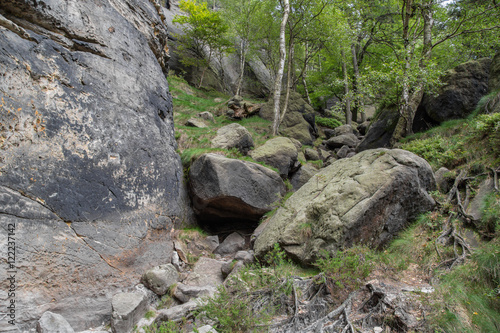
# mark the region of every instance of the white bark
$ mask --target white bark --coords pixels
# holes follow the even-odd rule
[[[284,69],[285,64],[286,52],[285,31],[288,18],[290,11],[289,0],[284,0],[284,10],[283,17],[280,28],[280,60],[279,65],[278,72],[275,79],[274,88],[274,112],[273,131],[273,135],[277,135],[280,122],[280,104],[281,88]]]

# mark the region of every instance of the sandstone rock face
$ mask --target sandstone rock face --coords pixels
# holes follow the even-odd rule
[[[399,115],[396,106],[392,106],[385,109],[378,113],[376,117],[372,122],[366,134],[365,138],[361,141],[357,147],[357,151],[362,151],[370,149],[383,148],[390,147],[390,140],[394,132],[396,126],[399,119]]]
[[[304,263],[312,263],[321,249],[332,251],[357,244],[365,244],[376,247],[384,244],[388,241],[412,219],[433,207],[434,202],[428,192],[435,189],[436,185],[431,168],[426,161],[415,155],[403,150],[378,149],[363,152],[347,160],[339,160],[312,177],[310,181],[295,192],[268,222],[254,243],[255,256],[261,257],[277,243],[293,258]]]
[[[357,136],[352,133],[346,133],[331,138],[326,141],[325,144],[331,149],[340,148],[345,145],[351,148],[355,148],[359,143]]]
[[[168,57],[167,30],[152,2],[143,0],[64,1],[60,0],[34,1],[2,0],[0,23],[0,110],[0,225],[15,225],[19,289],[16,295],[18,328],[22,330],[32,328],[47,309],[62,314],[76,331],[99,325],[111,316],[110,299],[114,288],[120,288],[136,280],[151,263],[170,258],[172,249],[167,230],[177,219],[182,220],[187,206],[185,192],[182,187],[182,168],[176,149],[172,116],[172,104],[164,74]],[[0,227],[0,238],[7,239],[7,230]],[[4,290],[5,274],[2,270],[0,290]],[[7,303],[7,295],[0,292],[0,302]]]
[[[477,61],[473,61],[462,64],[449,71],[445,76],[443,80],[445,85],[440,88],[439,95],[435,97],[429,96],[425,96],[421,104],[428,116],[433,120],[439,123],[447,120],[464,118],[470,114],[475,108],[480,98],[488,93],[488,80],[491,60],[486,58]]]
[[[303,144],[308,145],[312,145],[314,136],[317,134],[317,128],[315,124],[315,116],[314,109],[302,99],[301,95],[295,92],[290,92],[289,102],[285,116],[280,127],[280,132],[285,136],[299,140]],[[272,99],[270,101],[262,106],[259,115],[263,118],[272,121],[274,118],[274,103]],[[285,97],[283,93],[279,104],[283,106]]]
[[[298,167],[298,152],[297,147],[291,139],[282,137],[277,137],[267,141],[264,145],[263,145],[250,152],[249,155],[255,160],[259,162],[263,162],[270,166],[277,168],[279,170],[280,176],[287,177],[290,172]]]
[[[248,150],[254,147],[253,139],[249,131],[244,127],[236,123],[231,124],[221,128],[217,131],[217,135],[212,141],[212,148],[218,148],[227,149],[236,148],[245,155],[248,151]]]
[[[297,190],[305,184],[311,179],[313,175],[317,173],[319,171],[315,167],[309,164],[305,164],[300,167],[300,169],[295,172],[290,179],[290,183],[292,184],[294,192],[295,191]]]
[[[211,217],[241,219],[257,221],[264,214],[272,209],[271,205],[285,193],[285,185],[277,173],[258,164],[229,158],[215,154],[204,154],[193,163],[190,169],[189,176],[194,208],[199,216],[203,219],[207,219]]]

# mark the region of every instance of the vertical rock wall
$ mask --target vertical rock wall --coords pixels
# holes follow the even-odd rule
[[[0,321],[0,331],[15,331],[30,328],[46,309],[62,314],[76,330],[98,325],[107,320],[111,313],[110,298],[114,292],[138,282],[138,277],[146,268],[169,261],[172,249],[169,233],[173,223],[181,222],[189,217],[185,194],[182,184],[182,167],[176,151],[172,113],[172,102],[165,76],[168,55],[166,27],[162,21],[156,1],[140,0],[0,0],[0,249],[4,259],[9,249],[7,239],[10,227],[15,226],[16,326],[11,325],[4,319]],[[9,303],[7,261],[3,259],[0,264],[0,305]]]

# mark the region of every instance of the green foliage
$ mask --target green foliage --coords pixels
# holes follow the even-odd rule
[[[329,291],[333,297],[346,296],[352,291],[359,288],[362,284],[364,279],[369,275],[372,269],[370,254],[368,249],[363,247],[355,247],[342,251],[338,251],[333,254],[323,250],[315,264],[324,274]]]
[[[500,328],[500,243],[497,239],[477,249],[472,255],[469,261],[446,274],[442,275],[440,284],[437,289],[439,298],[434,304],[435,308],[431,315],[430,322],[436,332],[498,332]]]
[[[500,235],[500,193],[496,192],[493,192],[487,196],[486,196],[481,206],[482,214],[481,223],[480,228],[490,234],[498,236]]]
[[[164,321],[166,322],[162,322],[159,326],[157,323],[154,323],[148,327],[146,326],[143,327],[144,333],[182,333],[183,331],[180,327],[179,323],[178,323],[171,321]]]
[[[328,118],[320,117],[316,117],[316,124],[321,126],[331,128],[329,129],[334,129],[337,127],[341,126],[342,124],[340,121],[334,118]]]
[[[153,310],[148,310],[145,314],[144,318],[149,319],[153,317],[154,317],[155,313],[155,311]]]

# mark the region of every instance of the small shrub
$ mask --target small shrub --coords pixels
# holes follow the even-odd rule
[[[337,127],[341,126],[342,124],[340,121],[334,118],[328,118],[320,117],[316,117],[316,124],[318,125],[332,129],[334,129]]]
[[[153,316],[154,318],[155,312],[154,310],[148,310],[145,314],[144,318],[149,319],[151,319]]]
[[[361,247],[355,247],[342,251],[338,251],[334,254],[323,251],[315,264],[325,275],[326,283],[330,293],[334,299],[344,299],[352,291],[359,288],[362,284],[362,280],[366,278],[371,273],[372,265],[366,256],[368,253],[368,249]]]
[[[159,325],[155,323],[154,323],[148,327],[144,325],[143,329],[145,333],[179,333],[183,332],[179,324],[175,322],[171,321],[165,321],[167,322],[163,322]]]

